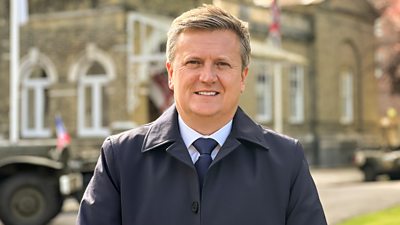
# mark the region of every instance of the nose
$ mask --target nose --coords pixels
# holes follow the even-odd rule
[[[206,64],[202,69],[200,74],[199,79],[201,82],[210,83],[214,83],[217,79],[217,71],[212,64]]]

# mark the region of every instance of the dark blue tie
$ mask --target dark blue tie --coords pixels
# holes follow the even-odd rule
[[[200,189],[202,189],[204,177],[212,161],[211,154],[212,150],[217,146],[217,142],[213,139],[209,138],[200,138],[193,142],[193,145],[201,155],[199,157],[195,164],[196,169],[198,174],[200,185]]]

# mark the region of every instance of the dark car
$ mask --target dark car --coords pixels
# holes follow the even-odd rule
[[[379,175],[388,175],[390,179],[400,179],[400,149],[393,149],[381,147],[375,148],[366,148],[360,149],[355,152],[354,158],[354,162],[357,167],[363,172],[365,181],[375,181]]]

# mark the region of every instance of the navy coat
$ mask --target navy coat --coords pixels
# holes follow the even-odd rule
[[[255,124],[239,107],[234,117],[232,130],[226,141],[213,161],[205,177],[202,194],[200,194],[197,173],[179,132],[177,111],[173,106],[154,122],[108,138],[104,142],[94,175],[85,192],[78,214],[78,225],[225,225],[326,225],[326,219],[301,146],[297,140],[275,133]]]

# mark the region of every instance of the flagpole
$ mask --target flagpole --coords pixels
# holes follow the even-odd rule
[[[274,111],[275,117],[274,130],[280,133],[283,132],[283,123],[282,96],[282,66],[280,62],[276,62],[274,66],[274,97],[275,95],[274,102]]]
[[[18,12],[18,0],[10,0],[10,44],[11,42],[10,51],[10,100],[9,118],[10,122],[9,129],[9,139],[12,144],[16,144],[19,139],[19,132],[18,128],[19,126],[18,122],[19,108],[19,62],[19,35]]]
[[[278,132],[283,132],[283,103],[282,98],[283,100],[282,87],[282,63],[278,61],[274,63],[274,130]],[[278,0],[273,0],[270,8],[272,16],[272,21],[270,26],[268,40],[274,48],[280,49],[281,47],[280,21],[280,17],[279,6]]]

